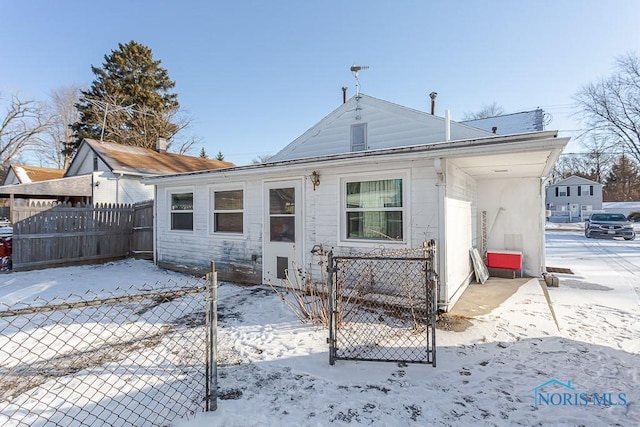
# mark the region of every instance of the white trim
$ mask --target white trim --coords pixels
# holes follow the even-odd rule
[[[379,247],[383,244],[409,246],[411,239],[409,226],[411,215],[410,208],[411,204],[409,198],[411,193],[410,188],[410,173],[406,170],[388,170],[375,173],[369,172],[362,172],[340,175],[337,176],[340,187],[337,195],[338,199],[337,220],[337,242],[339,246],[362,247],[366,248]],[[398,241],[379,239],[381,240],[369,239],[348,239],[346,236],[347,225],[346,220],[346,184],[349,182],[356,182],[386,180],[390,179],[402,179],[402,231],[403,239]]]
[[[207,186],[209,193],[208,209],[207,213],[208,217],[208,235],[211,237],[217,237],[227,239],[240,239],[242,240],[247,238],[247,201],[246,182],[237,182],[233,183],[214,184]],[[230,191],[236,191],[239,190],[243,191],[242,210],[243,218],[242,233],[232,232],[215,231],[215,203],[214,192]],[[227,213],[237,213],[240,211],[234,210],[232,211],[227,211]]]
[[[166,188],[167,212],[166,211],[167,219],[167,233],[188,234],[195,234],[195,213],[197,210],[196,195],[194,186],[189,186],[187,187],[172,187]],[[193,225],[191,230],[176,230],[172,229],[171,216],[173,212],[171,205],[172,201],[172,195],[181,193],[191,193],[193,198],[193,204],[191,212],[192,216]]]

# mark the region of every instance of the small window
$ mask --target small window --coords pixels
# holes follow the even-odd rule
[[[366,124],[356,124],[351,126],[351,152],[359,151],[363,151],[367,149],[366,142]]]
[[[193,230],[193,193],[171,193],[171,230]]]
[[[565,197],[567,196],[566,192],[562,191],[560,191],[559,194],[560,197]]]
[[[400,241],[404,239],[403,230],[404,207],[403,200],[403,179],[391,179],[387,180],[381,180],[346,183],[345,207],[346,221],[346,239],[360,239],[386,241]]]
[[[213,199],[214,232],[239,233],[243,233],[243,190],[231,190],[229,191],[215,191]]]

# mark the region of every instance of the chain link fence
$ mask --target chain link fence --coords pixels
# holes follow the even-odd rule
[[[93,426],[98,425],[121,426],[167,426],[172,420],[204,410],[209,395],[207,374],[211,372],[210,352],[207,345],[206,316],[206,283],[203,279],[196,282],[184,280],[184,283],[173,282],[148,286],[35,301],[10,307],[0,303],[0,426]]]
[[[331,316],[329,324],[330,364],[334,364],[336,359],[379,361],[388,361],[435,364],[435,324],[437,316],[437,276],[435,266],[435,244],[432,240],[425,247],[346,256],[335,256],[330,252],[328,264],[329,274]]]

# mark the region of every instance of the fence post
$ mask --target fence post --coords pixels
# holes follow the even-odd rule
[[[328,253],[327,265],[329,300],[329,339],[328,337],[329,345],[329,361],[330,365],[334,365],[336,352],[335,344],[336,340],[335,338],[336,334],[336,315],[335,311],[336,301],[334,278],[335,268],[334,270],[333,250]]]
[[[215,270],[215,264],[212,260],[210,264],[210,271],[207,275],[206,286],[206,295],[205,297],[206,311],[207,358],[206,363],[206,384],[205,388],[206,394],[206,399],[205,411],[213,411],[217,410],[217,273]]]

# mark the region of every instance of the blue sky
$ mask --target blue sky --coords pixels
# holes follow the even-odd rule
[[[438,91],[436,114],[441,115],[449,108],[454,120],[495,101],[508,113],[541,107],[554,117],[547,129],[558,129],[562,135],[577,135],[581,126],[572,118],[572,96],[586,83],[612,73],[614,58],[630,51],[640,52],[640,2],[635,0],[597,1],[586,0],[490,1],[242,1],[58,1],[1,0],[0,25],[0,93],[20,92],[25,97],[44,99],[51,90],[70,84],[89,86],[94,78],[90,65],[101,66],[105,55],[130,40],[149,46],[175,82],[181,105],[194,122],[188,132],[203,139],[205,149],[211,157],[221,150],[227,160],[243,165],[260,155],[274,154],[342,103],[342,86],[348,86],[348,96],[355,94],[355,83],[349,68],[354,63],[371,66],[359,74],[362,93],[424,111],[430,111],[429,92]]]

